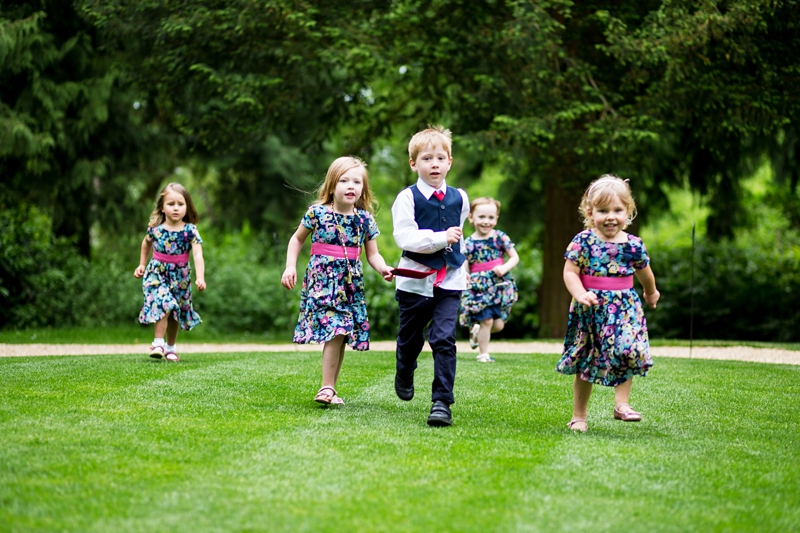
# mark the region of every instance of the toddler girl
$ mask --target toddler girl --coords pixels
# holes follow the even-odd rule
[[[512,306],[518,299],[517,288],[513,279],[508,272],[518,264],[519,258],[512,241],[504,232],[495,229],[499,216],[501,202],[489,197],[481,197],[471,201],[469,219],[476,231],[465,240],[464,253],[469,264],[470,272],[467,290],[462,292],[459,323],[470,328],[470,348],[479,348],[477,362],[494,362],[488,350],[491,333],[501,331],[504,327]],[[508,255],[508,260],[504,262],[504,255]]]
[[[323,404],[344,404],[335,388],[344,358],[345,339],[354,350],[369,350],[369,327],[364,294],[364,282],[360,257],[362,248],[370,265],[388,281],[393,279],[392,269],[380,254],[375,238],[380,234],[372,213],[372,196],[366,164],[356,157],[340,157],[330,165],[324,182],[319,190],[317,201],[309,207],[298,228],[291,238],[287,250],[286,267],[281,279],[282,285],[291,291],[297,282],[296,263],[305,240],[311,235],[311,256],[306,270],[301,292],[300,312],[294,335],[293,342],[301,344],[323,343],[322,371],[322,385],[313,400]]]
[[[139,315],[139,322],[145,324],[155,324],[155,337],[149,352],[150,357],[158,359],[162,357],[171,362],[179,362],[176,347],[176,340],[179,326],[185,330],[190,330],[202,321],[192,306],[191,283],[191,266],[189,262],[189,250],[191,249],[197,273],[196,287],[201,291],[205,290],[204,265],[202,250],[202,240],[195,225],[199,218],[188,191],[180,183],[169,183],[160,192],[155,208],[151,215],[149,225],[141,246],[140,263],[133,273],[136,278],[143,278],[144,305]]]
[[[633,286],[633,274],[641,281],[645,301],[654,309],[660,297],[645,247],[641,239],[623,231],[636,216],[636,208],[628,183],[613,175],[604,175],[590,185],[583,197],[580,208],[586,229],[573,238],[565,253],[564,282],[573,298],[570,308],[563,355],[556,368],[558,372],[575,375],[573,388],[574,398],[573,414],[568,426],[572,431],[587,431],[587,407],[594,383],[615,387],[614,419],[633,422],[642,419],[628,404],[633,375],[645,376],[652,365],[646,322],[641,302]]]

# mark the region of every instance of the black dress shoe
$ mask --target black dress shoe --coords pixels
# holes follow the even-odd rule
[[[414,390],[413,375],[409,378],[404,379],[396,372],[394,384],[396,393],[401,400],[410,401],[414,395]]]
[[[441,427],[446,426],[452,426],[452,415],[449,407],[444,401],[434,401],[427,421],[428,425]]]

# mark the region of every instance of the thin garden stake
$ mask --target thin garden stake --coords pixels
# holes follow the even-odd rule
[[[694,300],[694,268],[695,246],[695,221],[692,224],[692,234],[691,257],[691,276],[690,299],[690,359],[692,356],[693,334],[693,322]]]

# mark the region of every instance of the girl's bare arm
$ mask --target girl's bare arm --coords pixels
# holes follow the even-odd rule
[[[658,300],[660,299],[660,293],[657,289],[654,275],[649,265],[648,266],[635,272],[635,275],[643,287],[643,295],[648,305],[652,308],[656,308]]]
[[[152,244],[146,236],[143,240],[141,247],[140,256],[140,261],[139,266],[135,269],[134,273],[134,277],[138,278],[142,277],[145,271],[146,265],[149,260],[152,249]]]
[[[386,281],[392,281],[394,276],[392,273],[392,267],[387,264],[382,256],[379,252],[377,242],[377,241],[373,239],[367,241],[365,244],[366,259],[372,268],[381,274]]]
[[[574,299],[578,302],[584,305],[594,306],[599,304],[596,294],[585,289],[579,277],[580,269],[576,264],[569,260],[565,260],[565,265],[563,273],[563,277],[566,287]]]
[[[196,243],[192,245],[192,249],[194,262],[194,266],[196,274],[196,285],[200,291],[206,290],[206,283],[204,277],[204,260],[202,250],[202,244]]]
[[[287,249],[287,254],[285,270],[281,278],[281,284],[287,289],[292,290],[297,282],[296,263],[305,241],[312,231],[301,224],[290,239]]]

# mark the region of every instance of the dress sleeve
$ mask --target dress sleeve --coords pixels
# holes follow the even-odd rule
[[[643,241],[637,237],[633,244],[633,255],[631,264],[637,270],[645,268],[649,265],[650,259]]]
[[[153,243],[155,239],[154,230],[155,228],[149,225],[146,231],[146,236],[147,240],[151,243]]]
[[[580,233],[574,237],[568,246],[566,251],[564,255],[564,258],[571,261],[579,266],[582,266],[581,256],[583,255],[583,240],[581,239],[581,235]]]
[[[376,238],[380,233],[377,223],[374,217],[369,212],[365,212],[366,217],[367,231],[367,240],[372,240]]]
[[[191,244],[201,244],[203,243],[203,239],[202,239],[196,226],[193,225],[192,227]]]
[[[308,229],[313,231],[318,223],[318,215],[312,204],[308,209],[301,221],[301,224]]]
[[[465,256],[468,263],[475,263],[476,259],[474,254],[475,250],[474,241],[471,235],[464,240],[463,253]]]
[[[502,233],[500,241],[501,243],[501,251],[505,252],[515,247],[514,243],[506,233]]]

